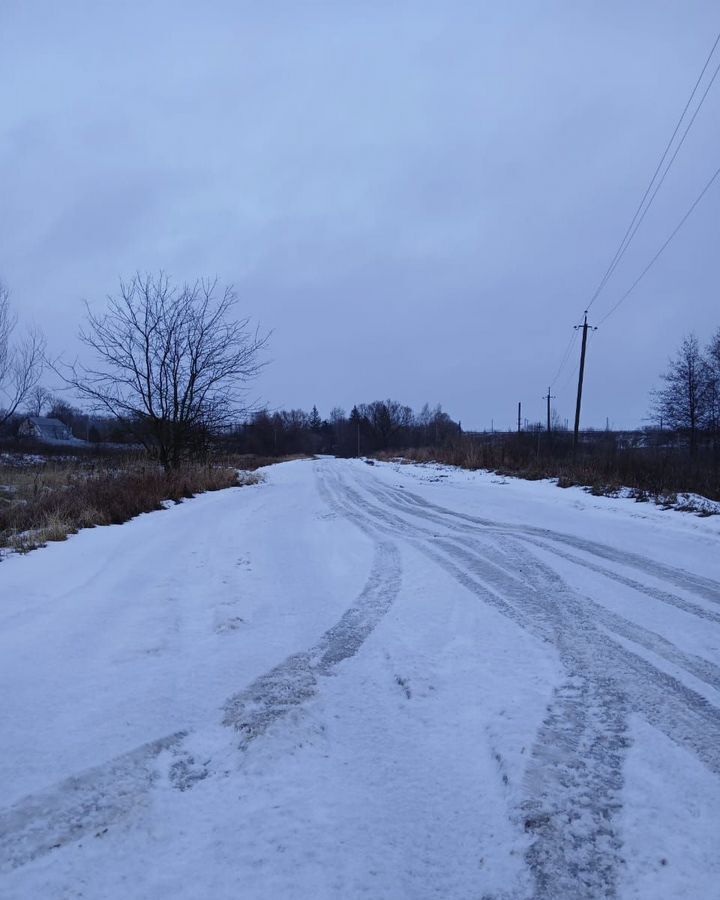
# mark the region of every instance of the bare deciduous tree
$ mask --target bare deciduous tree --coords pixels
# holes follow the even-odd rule
[[[243,412],[248,382],[257,375],[264,363],[258,358],[269,337],[249,329],[249,319],[232,318],[237,299],[231,287],[220,290],[215,280],[201,280],[177,289],[163,272],[156,276],[136,274],[129,282],[121,282],[119,296],[109,296],[107,310],[99,316],[87,308],[86,325],[80,330],[80,339],[96,359],[93,364],[76,364],[64,375],[67,382],[96,409],[123,420],[148,450],[154,452],[167,470],[175,467],[196,447],[199,438],[217,431]]]
[[[0,425],[7,421],[28,398],[38,383],[43,371],[45,343],[41,333],[36,329],[29,330],[24,338],[16,339],[17,318],[10,308],[8,289],[0,282]]]
[[[664,386],[652,394],[654,417],[670,427],[687,433],[689,437],[691,455],[696,452],[698,431],[706,424],[711,399],[712,377],[708,364],[701,351],[698,340],[694,333],[685,337],[675,357],[669,363],[668,370],[661,376]]]
[[[44,409],[49,408],[53,400],[53,396],[47,389],[40,385],[36,385],[29,393],[25,403],[26,410],[32,416],[41,417]]]

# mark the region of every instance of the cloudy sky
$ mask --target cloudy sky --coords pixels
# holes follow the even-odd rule
[[[720,28],[720,11],[713,0],[604,0],[600,2],[401,2],[361,0],[178,3],[3,0],[0,4],[0,273],[23,320],[43,324],[53,352],[74,356],[84,299],[99,309],[122,275],[162,268],[180,280],[209,274],[236,285],[242,311],[273,332],[269,365],[255,390],[271,407],[329,408],[390,396],[414,406],[438,402],[467,428],[507,427],[521,399],[529,419],[542,417],[544,395],[584,309],[624,232]],[[593,337],[589,346],[584,423],[635,426],[647,415],[649,391],[684,333],[694,331],[705,341],[720,325],[720,181],[637,289]],[[624,261],[590,312],[598,322],[644,267],[720,163],[720,76]],[[560,417],[573,417],[576,348],[552,387]]]

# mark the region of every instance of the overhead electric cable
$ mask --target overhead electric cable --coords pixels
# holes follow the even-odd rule
[[[555,384],[568,360],[574,344],[577,339],[577,331],[573,328],[571,335],[560,363],[554,376],[550,383],[550,388]]]
[[[698,113],[708,93],[720,70],[720,62],[714,72],[711,79],[680,140],[665,170],[656,185],[645,208],[633,229],[623,250],[612,269],[611,275],[617,267],[634,236],[645,217],[654,199],[661,187],[674,161],[677,156]]]
[[[666,166],[666,161],[720,42],[719,31],[706,58],[686,103],[634,214],[617,249],[600,282],[587,305],[587,310],[593,305],[624,256],[678,155],[712,86],[720,72],[720,62],[716,67],[678,141]],[[632,285],[604,316],[600,323],[605,322],[635,288],[664,251],[707,192],[720,173],[720,168],[708,182],[680,222],[673,231]],[[550,384],[555,385],[568,360],[578,334],[574,331],[563,355],[555,375]],[[563,383],[563,388],[578,368],[578,366]]]
[[[601,320],[599,324],[603,323],[610,317],[626,298],[630,295],[671,242],[694,211],[710,188],[720,175],[720,166],[710,178],[678,224],[671,233],[639,275],[627,291],[622,295]]]
[[[616,269],[640,226],[675,160],[720,70],[720,63],[716,68],[675,149],[662,175],[656,185],[656,181],[700,85],[720,40],[719,31],[686,103],[640,202],[610,263],[588,304],[587,309],[591,307]]]
[[[577,373],[579,369],[579,360],[575,365],[572,370],[563,381],[557,390],[560,392],[564,391],[567,386]]]

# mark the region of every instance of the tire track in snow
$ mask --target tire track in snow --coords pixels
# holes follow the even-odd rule
[[[338,623],[326,632],[315,646],[307,651],[295,654],[227,701],[223,724],[234,727],[242,736],[240,747],[245,749],[252,740],[266,731],[268,727],[314,695],[318,689],[318,677],[328,676],[339,663],[355,655],[393,603],[400,589],[401,575],[400,556],[395,544],[386,541],[377,543],[374,563],[368,580],[356,603],[347,610]]]
[[[575,593],[558,574],[527,549],[527,542],[561,556],[555,543],[562,543],[657,577],[657,573],[686,588],[685,572],[622,552],[541,529],[509,527],[446,510],[399,491],[390,491],[363,483],[362,488],[372,499],[334,476],[335,503],[346,515],[370,532],[373,528],[397,536],[398,532],[481,599],[530,632],[556,645],[567,676],[555,691],[534,746],[525,782],[526,796],[520,811],[521,823],[534,838],[526,858],[535,881],[535,897],[545,900],[586,900],[615,897],[617,874],[622,863],[621,843],[614,821],[620,808],[628,713],[638,713],[677,743],[694,753],[709,769],[720,774],[720,711],[690,688],[613,640],[603,627],[654,652],[717,688],[719,667],[701,658],[686,654],[660,636]],[[714,601],[718,586],[708,579],[690,576],[690,587],[705,599]],[[670,594],[659,598],[709,619],[714,614]],[[402,512],[449,529],[442,537],[401,517]],[[619,582],[657,596],[650,588],[619,575]],[[611,577],[618,574],[592,564]],[[549,545],[538,536],[556,542]]]
[[[163,774],[156,760],[165,751],[171,751],[175,758],[168,773],[171,783],[180,790],[188,790],[208,775],[207,768],[195,766],[194,757],[183,751],[183,744],[192,732],[187,729],[143,745],[110,761],[63,780],[47,790],[25,797],[0,814],[0,872],[14,869],[89,834],[100,832],[132,811]],[[375,541],[375,555],[368,581],[356,601],[310,650],[293,655],[227,701],[224,708],[223,725],[234,727],[243,736],[239,748],[244,749],[270,726],[315,694],[318,688],[318,677],[330,675],[339,663],[355,655],[393,603],[400,589],[401,577],[400,553],[391,541]]]
[[[633,624],[576,595],[553,570],[544,571],[541,562],[523,557],[525,585],[498,566],[465,548],[441,539],[434,543],[456,563],[447,569],[484,600],[540,638],[554,643],[571,677],[586,672],[602,681],[610,671],[622,686],[632,710],[663,731],[670,739],[694,753],[710,770],[720,774],[720,710],[691,688],[618,643],[594,621],[596,609],[602,617],[600,624],[617,631],[623,637],[633,641]],[[717,687],[716,667],[700,670],[699,666],[706,661],[685,655],[675,647],[670,660],[681,667],[687,663],[697,676]],[[641,629],[641,641],[656,653],[665,648],[651,645],[652,633]],[[443,564],[442,555],[429,551],[437,563]]]
[[[536,636],[552,643],[557,649],[566,674],[563,684],[554,691],[547,715],[536,738],[524,783],[525,799],[515,816],[533,840],[525,858],[535,882],[534,897],[538,900],[591,900],[614,897],[621,846],[614,819],[620,807],[623,756],[628,745],[626,737],[626,700],[616,680],[600,676],[593,665],[597,647],[588,634],[587,646],[574,635],[575,623],[551,595],[542,595],[534,584],[520,581],[504,568],[447,539],[435,542],[463,573],[462,582],[479,597],[488,600],[486,585],[491,587],[490,602],[501,613],[503,597],[513,608],[512,618]],[[441,555],[433,551],[433,557],[443,565]]]
[[[720,666],[702,657],[685,652],[660,635],[614,612],[586,595],[580,595],[573,591],[556,572],[533,555],[529,555],[519,543],[526,538],[504,539],[502,546],[498,545],[495,551],[506,559],[507,568],[500,569],[526,589],[528,580],[541,593],[553,592],[566,605],[571,606],[574,616],[586,619],[591,614],[593,627],[600,625],[613,633],[646,649],[692,675],[720,692]],[[449,546],[459,545],[469,550],[466,559],[471,566],[477,556],[477,545],[472,539],[458,539]],[[526,578],[526,582],[520,581],[517,576],[518,571]],[[537,543],[540,549],[546,549],[543,544]]]
[[[720,624],[720,614],[658,587],[649,586],[589,559],[580,557],[560,548],[563,543],[598,559],[608,559],[656,578],[671,573],[670,582],[712,603],[720,603],[720,584],[697,575],[609,547],[600,543],[587,541],[545,529],[500,523],[456,512],[429,502],[407,490],[383,487],[378,490],[373,486],[366,486],[369,493],[381,502],[391,504],[396,510],[411,514],[425,522],[431,522],[473,537],[492,534],[518,537],[551,553],[633,589],[643,595],[676,607],[692,615]]]
[[[691,592],[712,603],[720,604],[720,583],[680,568],[675,567],[597,542],[549,529],[498,522],[455,511],[431,502],[405,489],[369,486],[369,490],[379,498],[382,492],[386,499],[409,510],[413,507],[437,514],[436,522],[448,524],[448,520],[453,520],[483,529],[533,537],[569,546],[586,553],[639,571],[653,577],[661,577],[666,581]]]
[[[717,667],[685,654],[660,637],[616,615],[588,598],[580,598],[550,567],[535,559],[526,572],[528,580],[540,597],[554,596],[557,605],[550,612],[560,616],[558,648],[569,677],[555,692],[544,723],[538,735],[526,779],[527,799],[523,807],[526,827],[535,837],[527,858],[536,879],[537,898],[574,898],[614,897],[616,873],[622,863],[621,843],[612,823],[621,806],[622,770],[627,740],[627,716],[631,712],[641,715],[674,741],[699,757],[708,768],[720,775],[720,712],[700,695],[630,651],[597,628],[597,623],[658,653],[717,687]],[[513,565],[527,564],[528,558],[519,540],[505,542],[503,550]]]
[[[622,843],[614,823],[615,815],[621,808],[624,754],[629,744],[627,736],[627,707],[624,696],[613,680],[576,675],[570,677],[555,691],[545,719],[538,734],[524,779],[526,799],[522,806],[523,828],[535,838],[525,856],[535,881],[535,899],[540,900],[596,900],[615,897],[618,871],[622,863]]]
[[[528,535],[517,535],[520,539],[565,560],[575,564],[582,568],[592,571],[646,596],[677,608],[689,614],[720,625],[720,614],[670,593],[659,588],[651,587],[591,560],[580,557]]]
[[[646,649],[708,684],[716,690],[720,690],[720,666],[704,658],[683,652],[665,638],[615,613],[584,595],[582,602],[584,606],[592,606],[594,619],[616,634]],[[616,582],[642,595],[675,607],[689,614],[720,625],[720,614],[656,587],[650,587],[588,559],[582,558],[521,531],[511,535],[503,531],[504,537],[502,544],[496,544],[497,550],[507,557],[507,547],[520,540]],[[474,535],[457,541],[475,550],[478,538],[488,541],[501,532],[496,530],[459,525],[456,530],[461,534]],[[544,566],[543,572],[555,582],[546,585],[546,589],[561,590],[567,595],[567,586],[551,568]],[[516,554],[508,564],[510,573],[525,572],[527,554]],[[395,494],[404,499],[404,490],[385,490],[383,494],[391,500],[395,500]],[[536,572],[542,564],[534,555],[533,557]],[[434,517],[434,521],[447,526],[445,521]]]
[[[131,811],[162,774],[154,762],[163,751],[177,749],[189,733],[181,731],[143,745],[104,764],[84,771],[61,781],[47,790],[22,799],[8,809],[0,812],[0,872],[19,867],[63,845],[102,829]]]
[[[720,667],[700,657],[684,653],[664,638],[626,619],[588,598],[577,595],[554,570],[526,551],[517,541],[526,540],[524,535],[491,534],[485,531],[481,535],[488,544],[481,548],[475,540],[459,539],[437,535],[390,514],[374,505],[352,488],[338,480],[336,485],[352,502],[352,506],[343,505],[344,514],[356,520],[361,511],[366,517],[365,528],[380,527],[389,534],[396,534],[401,527],[406,537],[421,541],[430,541],[433,547],[439,547],[461,565],[452,569],[456,578],[463,572],[472,574],[491,586],[494,593],[484,595],[488,601],[501,606],[505,615],[509,614],[507,599],[513,603],[513,618],[541,638],[557,642],[559,632],[569,631],[572,621],[583,630],[591,629],[595,640],[603,643],[608,639],[595,627],[599,623],[624,638],[640,645],[716,688],[720,690]],[[627,651],[623,651],[634,660],[633,665],[648,665],[661,679],[669,678],[694,708],[713,709],[710,703],[689,688]],[[552,607],[557,606],[558,599],[562,599],[562,615],[556,608],[550,616],[547,597],[555,598]],[[435,554],[434,560],[443,565],[443,559]],[[528,594],[541,599],[529,602]],[[613,647],[624,650],[619,644],[612,642]],[[702,753],[709,758],[714,758],[710,753]]]
[[[515,543],[522,535],[495,534],[496,546],[482,549],[472,544],[473,550],[457,545],[452,538],[435,537],[431,546],[442,548],[457,564],[450,568],[437,553],[432,557],[466,586],[472,589],[472,576],[491,588],[490,593],[482,586],[478,595],[542,639],[567,648],[569,639],[588,644],[588,665],[594,666],[599,648],[606,655],[599,676],[609,666],[616,665],[631,684],[634,678],[644,688],[634,704],[634,709],[674,741],[695,753],[712,771],[720,772],[720,711],[695,691],[616,642],[598,628],[590,612],[602,610],[602,624],[631,641],[639,637],[641,644],[717,688],[717,667],[699,657],[689,657],[676,648],[669,654],[665,640],[592,602],[592,609],[551,569]],[[347,514],[356,514],[359,507],[372,517],[374,511],[387,529],[392,530],[393,518],[367,501],[350,487],[347,492],[354,506]],[[517,549],[505,569],[501,563],[512,544]],[[429,532],[420,528],[416,533],[421,540],[426,540]],[[412,533],[413,525],[404,521],[406,537]],[[513,573],[522,572],[524,580],[518,580]],[[483,539],[494,537],[488,532],[482,531]],[[513,609],[509,614],[507,600]]]

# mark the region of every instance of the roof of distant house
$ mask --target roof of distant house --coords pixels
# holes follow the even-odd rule
[[[42,430],[55,430],[60,429],[65,430],[69,430],[67,425],[66,425],[58,419],[54,418],[35,416],[29,416],[28,419],[33,425]]]

